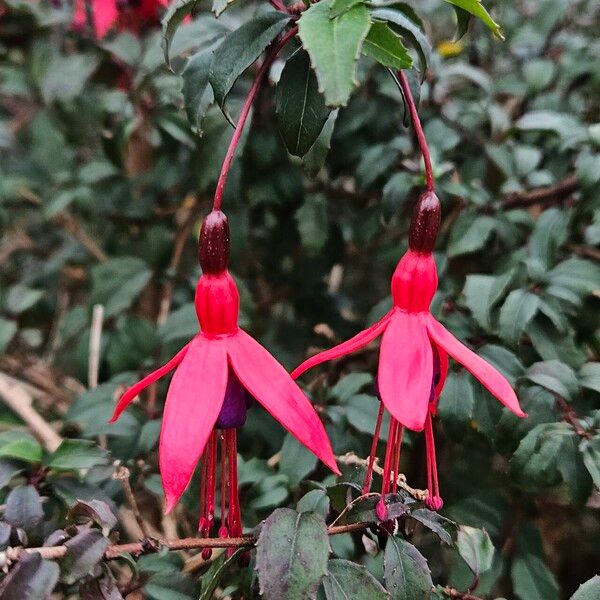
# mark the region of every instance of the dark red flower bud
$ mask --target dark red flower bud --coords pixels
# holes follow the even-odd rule
[[[416,206],[411,222],[409,234],[409,248],[414,251],[429,253],[433,250],[439,230],[441,215],[441,207],[440,202],[436,194],[432,191],[425,191],[420,197]]]
[[[230,235],[228,221],[226,215],[220,211],[211,211],[204,220],[201,229],[199,243],[199,260],[203,273],[216,274],[221,273],[227,269],[230,244]]]

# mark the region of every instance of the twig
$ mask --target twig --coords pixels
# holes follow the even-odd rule
[[[100,304],[93,305],[91,328],[90,331],[89,350],[88,373],[88,388],[93,389],[98,386],[98,379],[101,348],[101,340],[104,315],[104,306]]]
[[[105,560],[113,560],[123,553],[127,553],[137,556],[157,552],[163,548],[171,551],[201,549],[206,548],[228,548],[251,547],[257,543],[257,536],[244,536],[235,538],[185,538],[166,540],[159,540],[152,538],[146,538],[140,541],[124,544],[112,545],[107,548],[104,554]],[[9,548],[5,551],[7,559],[11,561],[19,560],[23,554],[39,553],[45,559],[61,559],[67,552],[67,547],[63,546],[26,548]],[[372,524],[359,522],[346,525],[328,527],[328,535],[332,536],[364,530]]]
[[[552,186],[537,188],[524,192],[515,192],[507,195],[502,202],[504,208],[512,208],[529,206],[537,204],[541,204],[564,201],[569,196],[578,189],[578,183],[576,175],[572,174],[567,177],[559,183]]]
[[[482,600],[482,598],[478,596],[474,595],[470,592],[462,592],[454,588],[446,586],[446,587],[441,588],[441,592],[447,597],[456,600]]]
[[[108,262],[108,257],[104,252],[75,218],[75,217],[65,210],[56,217],[59,224],[63,227],[75,237],[89,253],[93,255],[99,262],[104,263]]]
[[[34,435],[41,443],[47,451],[54,452],[62,442],[62,438],[37,412],[32,405],[32,397],[26,390],[12,379],[0,373],[0,396],[2,396],[4,403],[20,417],[29,427]]]
[[[130,483],[130,473],[129,469],[123,466],[120,466],[113,475],[113,478],[121,483],[127,502],[143,534],[147,538],[152,537],[152,533],[149,529],[145,521],[142,516]]]
[[[583,257],[588,258],[597,262],[600,262],[600,249],[581,245],[572,244],[568,244],[567,249]]]
[[[424,501],[428,496],[428,491],[419,489],[413,488],[406,483],[406,476],[400,472],[397,477],[397,485],[417,500]],[[368,466],[368,460],[358,457],[353,452],[349,452],[340,456],[336,456],[336,461],[341,464],[357,466]],[[373,465],[373,471],[382,477],[383,474],[383,469],[375,461]]]
[[[567,401],[559,395],[554,393],[555,400],[558,407],[562,413],[563,420],[571,425],[578,436],[584,439],[592,439],[592,434],[584,429],[578,416],[573,407],[569,405]]]

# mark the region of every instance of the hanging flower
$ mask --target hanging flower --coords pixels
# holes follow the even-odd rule
[[[239,295],[234,281],[227,270],[229,243],[229,230],[226,216],[220,211],[213,211],[205,218],[200,235],[199,259],[203,272],[196,289],[195,304],[201,331],[166,364],[143,379],[125,392],[115,407],[113,422],[141,391],[173,369],[177,368],[169,387],[164,410],[159,447],[159,460],[166,500],[166,512],[171,511],[184,491],[201,456],[201,513],[199,527],[201,535],[210,536],[215,518],[217,472],[220,467],[220,537],[237,537],[243,533],[238,496],[236,436],[254,399],[333,471],[339,473],[327,434],[317,414],[309,401],[287,372],[268,351],[238,326]],[[210,556],[210,550],[205,548],[205,555]]]
[[[136,33],[139,33],[142,26],[159,24],[162,9],[168,5],[169,0],[91,0],[91,15],[93,19],[94,30],[97,38],[102,39],[113,26]],[[74,4],[73,25],[76,29],[84,29],[87,23],[86,0],[75,0]]]
[[[292,377],[297,378],[307,370],[319,364],[353,352],[382,336],[377,380],[378,392],[381,402],[365,484],[368,491],[384,407],[390,412],[391,418],[384,468],[380,519],[385,517],[384,497],[391,487],[395,490],[403,428],[419,431],[425,429],[429,496],[427,501],[428,507],[438,510],[443,504],[439,491],[431,417],[436,413],[438,397],[446,379],[449,355],[465,367],[504,405],[520,417],[525,416],[510,384],[497,370],[460,342],[434,318],[430,311],[430,305],[437,288],[437,272],[432,252],[439,227],[441,210],[439,200],[433,191],[429,190],[421,195],[412,220],[409,238],[409,249],[399,262],[393,275],[391,285],[393,307],[380,321],[342,344],[311,357],[293,371]]]

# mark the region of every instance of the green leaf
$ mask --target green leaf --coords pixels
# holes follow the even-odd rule
[[[547,273],[547,279],[550,285],[564,287],[579,295],[583,296],[592,294],[600,289],[600,267],[589,261],[583,259],[573,258],[561,263]]]
[[[296,212],[295,216],[298,228],[303,245],[312,256],[318,254],[325,244],[328,236],[328,220],[326,198],[321,194],[306,194],[304,203]]]
[[[429,41],[420,28],[409,16],[400,10],[388,8],[380,8],[372,11],[372,18],[382,20],[391,23],[393,28],[410,41],[417,51],[420,60],[422,73],[424,73],[431,61],[432,49]]]
[[[301,513],[304,512],[313,512],[318,514],[325,518],[326,518],[330,510],[330,500],[326,492],[321,489],[313,489],[303,496],[297,503],[296,510]]]
[[[147,284],[151,276],[151,271],[142,259],[131,257],[120,257],[111,260],[107,263],[94,266],[91,270],[92,291],[90,300],[91,304],[103,304],[105,308],[105,317],[107,318],[115,315],[130,307]]]
[[[296,156],[303,157],[314,144],[322,129],[329,115],[329,110],[326,106],[323,96],[319,93],[316,76],[310,64],[310,58],[306,52],[300,49],[291,56],[286,63],[277,86],[276,103],[276,112],[278,120],[279,130],[290,154]]]
[[[580,383],[581,387],[600,393],[600,363],[595,362],[593,363],[588,363],[582,366],[579,372]]]
[[[600,576],[596,575],[589,580],[584,583],[580,585],[576,592],[571,596],[570,600],[600,600]]]
[[[274,511],[262,525],[257,543],[257,553],[256,562],[261,594],[268,600],[303,600],[314,595],[323,577],[327,572],[327,560],[330,548],[326,525],[322,517],[309,513],[299,513],[289,508],[281,508]]]
[[[15,527],[22,528],[31,537],[36,538],[41,532],[41,528],[43,525],[44,513],[40,496],[37,490],[31,484],[14,488],[9,494],[6,500],[6,507],[4,513],[4,520]]]
[[[386,585],[392,600],[427,600],[433,587],[430,571],[426,560],[415,547],[403,539],[395,536],[389,536],[385,550],[384,559],[384,574]]]
[[[353,372],[341,378],[329,391],[330,396],[342,404],[346,402],[363,388],[372,382],[373,378],[371,374],[362,372]]]
[[[82,531],[66,542],[67,552],[60,561],[61,569],[61,581],[69,585],[73,584],[78,580],[89,574],[102,558],[106,549],[109,544],[109,540],[103,536],[101,532],[95,529],[90,529]]]
[[[40,462],[42,458],[42,448],[37,440],[27,433],[12,430],[0,433],[0,457],[14,458],[32,463]]]
[[[8,320],[0,316],[0,356],[4,353],[8,345],[11,341],[17,331],[17,323],[11,320]]]
[[[444,0],[468,12],[479,19],[491,30],[494,35],[503,40],[504,38],[500,25],[494,21],[480,1],[481,0]]]
[[[490,312],[503,295],[513,276],[513,272],[509,271],[501,276],[483,275],[468,275],[466,279],[463,291],[466,306],[470,309],[476,321],[485,331],[492,331],[492,325]]]
[[[600,489],[600,435],[596,435],[592,440],[584,440],[581,442],[580,449],[581,450],[584,464],[591,477],[596,488]]]
[[[509,294],[500,311],[499,324],[499,330],[501,337],[509,343],[513,345],[517,344],[524,330],[534,317],[538,310],[539,306],[539,296],[525,290],[520,289],[514,290]]]
[[[246,22],[236,30],[228,34],[214,51],[213,60],[209,75],[209,80],[213,89],[216,101],[223,111],[226,98],[238,77],[256,60],[265,49],[285,28],[290,19],[288,15],[278,12],[270,11]]]
[[[494,547],[488,534],[484,529],[479,529],[465,525],[461,525],[458,530],[456,544],[456,548],[461,556],[475,576],[478,576],[491,568],[494,555]]]
[[[538,259],[546,270],[554,263],[558,250],[566,241],[568,234],[569,214],[555,208],[551,208],[543,212],[537,221],[533,232],[529,240],[528,245],[529,252],[532,257]]]
[[[22,284],[17,284],[10,288],[5,301],[5,308],[7,312],[13,315],[18,315],[33,307],[42,298],[44,294],[43,290],[34,289]]]
[[[526,376],[530,380],[568,400],[573,400],[579,391],[579,386],[577,378],[574,372],[568,365],[556,360],[547,361],[534,363],[529,369]]]
[[[186,16],[192,13],[196,8],[200,0],[178,0],[171,4],[162,20],[162,46],[164,54],[164,59],[167,65],[171,68],[170,55],[170,47],[174,36],[178,28]]]
[[[372,25],[362,47],[362,53],[372,58],[384,66],[390,68],[397,70],[411,68],[413,60],[397,34],[384,22],[376,21]]]
[[[366,0],[332,0],[329,10],[330,18],[335,18],[341,15],[349,10],[355,6],[359,4],[364,4]]]
[[[464,221],[462,218],[458,220],[451,232],[447,253],[449,257],[454,257],[474,252],[483,248],[487,243],[496,226],[496,220],[488,215],[472,217],[465,216]]]
[[[287,475],[290,487],[294,488],[310,473],[316,468],[318,460],[316,456],[295,438],[295,437],[288,433],[285,438],[283,445],[280,452],[281,456],[279,464],[280,472]]]
[[[363,394],[358,394],[351,397],[347,402],[345,409],[345,413],[349,423],[360,432],[372,435],[376,424],[379,407],[379,400],[374,396]],[[385,410],[381,428],[382,438],[385,441],[389,427],[389,413]]]
[[[240,555],[247,551],[243,548],[238,548],[229,558],[224,550],[211,564],[208,570],[202,575],[201,582],[201,592],[197,600],[211,600],[222,578],[230,567],[238,561]]]
[[[457,436],[461,436],[469,425],[473,417],[474,398],[472,377],[470,373],[464,372],[458,373],[450,372],[443,390],[440,397],[438,411],[440,417],[448,428]]]
[[[424,526],[435,534],[440,540],[444,544],[450,545],[457,534],[457,525],[452,521],[442,516],[438,513],[425,508],[420,508],[411,511],[409,517],[419,522]]]
[[[328,562],[328,573],[323,580],[323,588],[326,600],[347,600],[351,598],[355,600],[384,600],[390,597],[388,592],[383,587],[363,565],[359,565],[343,559],[333,559]]]
[[[59,578],[59,566],[54,562],[43,559],[39,553],[24,554],[0,584],[0,595],[3,600],[40,600],[49,598]]]
[[[109,464],[107,452],[96,445],[93,441],[85,440],[65,439],[58,448],[48,459],[46,463],[48,468],[59,470],[69,470],[88,469],[95,466]]]
[[[316,71],[320,92],[324,94],[326,104],[330,106],[345,106],[353,89],[357,83],[355,74],[357,60],[360,54],[362,44],[368,33],[371,23],[368,10],[363,4],[356,5],[338,17],[330,19],[329,11],[332,0],[323,0],[312,5],[304,12],[299,20],[299,35],[304,47],[309,53],[312,64]]]
[[[309,176],[315,177],[322,168],[325,162],[331,146],[331,140],[338,113],[337,109],[331,112],[314,144],[303,157],[303,167]]]
[[[202,131],[202,121],[214,99],[213,91],[209,84],[209,75],[213,57],[213,53],[212,49],[208,48],[199,51],[190,58],[182,72],[183,84],[182,90],[187,118],[197,133],[201,135]]]
[[[517,556],[513,563],[511,571],[511,577],[515,594],[522,600],[558,600],[559,596],[559,587],[553,574],[539,557],[531,554],[521,556]]]
[[[237,1],[235,0],[213,0],[212,5],[212,11],[217,18],[229,7]]]

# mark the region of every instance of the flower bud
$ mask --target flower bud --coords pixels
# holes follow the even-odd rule
[[[409,246],[411,250],[419,252],[432,253],[439,230],[441,215],[441,207],[440,202],[436,194],[432,191],[426,191],[420,196],[412,217],[409,234]]]
[[[204,220],[201,229],[199,243],[199,259],[201,267],[204,273],[217,274],[221,273],[227,269],[230,244],[230,237],[228,221],[226,215],[220,211],[211,211]]]

